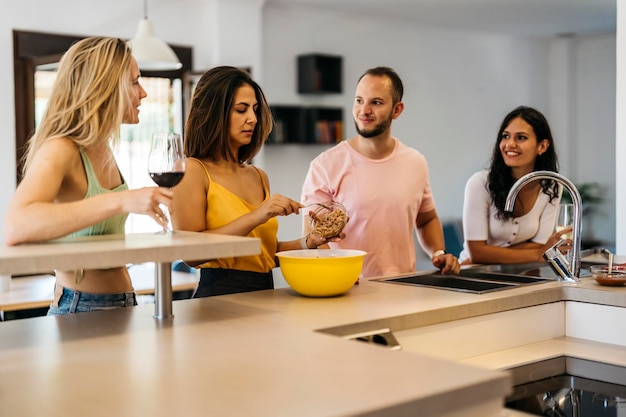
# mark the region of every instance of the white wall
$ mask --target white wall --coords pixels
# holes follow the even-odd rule
[[[551,120],[559,148],[578,153],[584,162],[604,155],[614,147],[615,125],[608,120],[615,114],[615,103],[610,94],[615,88],[615,36],[549,41],[531,40],[446,29],[295,7],[262,6],[264,0],[150,0],[149,15],[158,36],[173,44],[194,46],[194,69],[204,69],[216,64],[249,65],[273,104],[318,104],[344,107],[346,131],[352,136],[351,102],[357,78],[367,67],[390,64],[400,73],[405,83],[406,112],[394,123],[394,135],[420,150],[429,159],[432,185],[442,219],[460,217],[464,182],[472,172],[486,166],[501,119],[513,107],[522,104],[538,107]],[[0,215],[2,219],[15,185],[13,80],[11,31],[15,29],[74,34],[132,37],[143,14],[143,2],[139,0],[134,4],[119,0],[105,2],[21,0],[0,16],[0,56],[5,64],[0,69],[0,86],[5,93],[0,96],[0,132],[5,150],[0,156]],[[344,93],[339,95],[307,97],[296,94],[296,54],[310,52],[340,53],[344,58]],[[310,161],[322,148],[316,146],[298,147],[267,147],[257,160],[270,176],[273,190],[299,199],[300,185]],[[563,173],[578,182],[595,180],[596,173],[611,190],[615,188],[615,175],[609,165],[601,175],[594,169],[579,169],[581,158],[574,163],[563,163]],[[300,235],[299,219],[281,220],[280,238],[290,239]],[[596,236],[614,243],[614,201],[609,201],[607,228]],[[557,60],[554,56],[564,56],[568,60]],[[572,81],[563,85],[564,78]]]
[[[620,116],[616,118],[616,149],[615,153],[617,185],[616,190],[616,222],[617,238],[616,253],[626,253],[626,188],[623,179],[626,178],[626,165],[622,162],[626,160],[626,117],[623,116],[626,114],[626,5],[622,2],[618,2],[617,7],[617,25],[616,58],[617,77],[616,86],[616,114]]]
[[[603,188],[605,202],[596,209],[587,228],[593,230],[593,237],[607,240],[613,236],[610,241],[615,242],[616,226],[616,213],[615,209],[616,185],[615,136],[616,114],[615,110],[616,90],[616,70],[615,35],[608,37],[588,37],[576,41],[576,54],[575,58],[576,78],[575,94],[577,95],[573,101],[577,106],[572,116],[572,140],[576,148],[567,171],[562,171],[576,183],[587,182],[598,182]],[[624,234],[624,228],[620,234]]]
[[[610,162],[597,169],[588,162],[605,155],[614,145],[615,36],[535,40],[441,28],[297,7],[275,7],[267,5],[264,12],[263,85],[271,102],[282,104],[311,104],[343,106],[347,136],[354,135],[351,108],[356,80],[365,69],[379,65],[390,65],[398,71],[404,81],[406,110],[393,125],[394,136],[424,153],[429,162],[431,181],[440,218],[461,218],[465,180],[475,171],[487,166],[501,120],[508,111],[521,104],[538,107],[551,122],[561,161],[562,173],[576,182],[598,181],[605,185],[609,193],[607,202],[594,221],[594,236],[610,243],[614,243],[614,166]],[[344,56],[344,90],[342,94],[321,96],[298,95],[296,91],[296,55],[311,52],[324,52]],[[324,148],[310,145],[297,148],[273,146],[265,148],[263,161],[272,181],[272,190],[297,198],[300,194],[299,180],[304,178],[310,160]],[[299,222],[295,219],[281,219],[280,237],[287,240],[298,234]]]

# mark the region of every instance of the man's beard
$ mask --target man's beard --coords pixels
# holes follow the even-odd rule
[[[355,121],[355,126],[357,133],[361,136],[365,138],[370,138],[375,137],[381,134],[387,130],[390,126],[393,119],[392,119],[391,114],[386,120],[375,126],[369,130],[360,129],[356,120]]]

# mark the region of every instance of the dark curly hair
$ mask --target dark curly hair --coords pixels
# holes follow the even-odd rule
[[[558,160],[552,135],[548,122],[542,113],[533,108],[525,106],[519,106],[509,113],[502,122],[492,154],[488,178],[488,189],[493,202],[498,211],[496,217],[500,219],[506,219],[514,217],[513,213],[504,211],[506,198],[512,186],[516,180],[512,175],[511,168],[506,165],[501,153],[500,146],[503,132],[513,120],[519,117],[529,124],[533,129],[538,141],[546,139],[550,142],[547,151],[536,157],[534,171],[543,170],[558,172]],[[554,180],[544,179],[540,181],[542,192],[548,195],[551,201],[559,196],[559,186]]]

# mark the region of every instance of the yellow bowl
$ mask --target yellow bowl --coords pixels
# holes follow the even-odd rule
[[[293,250],[279,252],[275,255],[279,258],[280,269],[285,280],[293,290],[304,296],[315,297],[326,297],[339,295],[348,291],[358,279],[362,269],[364,257],[367,253],[359,250],[337,249],[319,249],[317,250]]]

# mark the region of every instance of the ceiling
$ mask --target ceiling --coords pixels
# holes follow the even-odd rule
[[[599,34],[614,33],[616,29],[616,0],[269,0],[267,3],[306,6],[343,12],[408,20],[421,23],[447,26],[469,30],[475,30],[523,36],[544,37]]]

